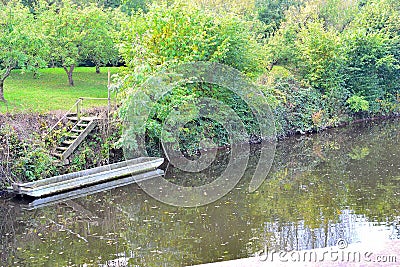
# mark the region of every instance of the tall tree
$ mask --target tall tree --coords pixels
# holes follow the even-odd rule
[[[51,49],[51,57],[55,62],[59,62],[65,71],[68,77],[69,85],[74,86],[73,71],[76,65],[78,64],[81,57],[82,49],[82,41],[84,34],[84,28],[81,22],[82,11],[79,7],[66,2],[61,7],[54,5],[41,12],[40,16],[45,29],[47,40]]]
[[[356,18],[349,26],[344,33],[344,41],[346,49],[346,61],[345,84],[351,92],[359,96],[365,97],[369,102],[372,111],[376,111],[382,108],[387,109],[386,99],[396,100],[400,91],[400,25],[399,21],[400,11],[400,5],[398,1],[388,0],[375,0],[366,4]]]
[[[94,5],[91,5],[85,8],[83,16],[81,17],[82,23],[85,27],[85,34],[82,40],[82,48],[84,49],[85,57],[96,65],[96,73],[100,73],[100,67],[118,60],[118,50],[113,39],[115,29],[119,19],[122,15],[119,9],[114,10],[106,13],[98,7]]]
[[[44,65],[43,55],[46,54],[46,46],[39,30],[40,28],[38,23],[28,9],[19,3],[11,1],[6,4],[0,3],[0,101],[5,102],[4,91],[4,82],[9,76],[12,70],[18,67],[24,70],[31,70]]]
[[[112,38],[112,25],[109,21],[108,16],[102,9],[94,5],[80,6],[66,2],[61,5],[49,5],[46,10],[41,11],[40,16],[44,25],[45,31],[49,45],[51,48],[51,56],[53,61],[61,65],[67,74],[70,87],[74,85],[73,74],[76,65],[84,60],[91,59],[96,65],[96,67],[109,62],[118,56]]]

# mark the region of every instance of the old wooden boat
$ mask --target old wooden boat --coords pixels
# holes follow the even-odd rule
[[[84,197],[98,193],[106,191],[120,187],[127,186],[134,183],[151,179],[164,175],[164,171],[158,169],[152,171],[129,176],[125,177],[98,184],[96,184],[72,190],[38,198],[33,198],[19,197],[13,198],[13,202],[18,205],[23,209],[28,210],[32,210],[70,201],[79,198]]]
[[[156,169],[164,162],[164,158],[144,157],[130,160],[122,162],[90,169],[68,174],[53,177],[33,182],[25,183],[14,183],[8,190],[11,192],[21,195],[25,195],[38,198],[40,197],[52,195],[92,185],[98,184],[125,177],[135,175],[152,171]]]

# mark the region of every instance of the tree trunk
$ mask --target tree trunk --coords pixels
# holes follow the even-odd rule
[[[37,64],[35,64],[33,71],[33,78],[35,79],[39,77],[39,65]]]
[[[4,97],[4,82],[6,78],[10,75],[11,71],[14,68],[12,67],[8,67],[6,70],[5,74],[0,78],[0,102],[6,102],[6,101]]]
[[[2,102],[6,102],[5,98],[4,97],[4,93],[3,89],[4,85],[4,80],[0,80],[0,101]]]
[[[100,74],[100,66],[98,65],[96,65],[96,73],[99,74]]]
[[[69,83],[70,86],[74,86],[73,75],[72,76],[75,65],[74,64],[70,66],[69,69],[65,66],[63,66],[64,69],[67,74]]]

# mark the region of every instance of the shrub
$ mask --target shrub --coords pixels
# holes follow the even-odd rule
[[[54,163],[54,158],[50,156],[48,150],[46,150],[44,144],[36,140],[37,144],[34,145],[32,141],[20,138],[15,130],[5,124],[0,127],[0,145],[2,148],[0,151],[0,172],[4,178],[0,183],[0,187],[9,184],[15,181],[32,181],[49,177],[57,174],[57,169]]]
[[[369,109],[369,102],[366,100],[365,100],[363,96],[354,95],[345,102],[350,105],[349,106],[352,111],[357,112],[364,111],[368,111]]]

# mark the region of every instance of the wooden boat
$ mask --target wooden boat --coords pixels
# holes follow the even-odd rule
[[[127,177],[113,180],[106,182],[72,190],[71,191],[61,192],[57,194],[53,195],[45,196],[41,198],[21,198],[17,197],[12,200],[15,204],[26,210],[32,210],[36,209],[41,208],[59,203],[64,203],[68,201],[102,192],[120,187],[125,186],[141,181],[147,180],[164,175],[164,171],[159,169],[148,172],[142,173],[135,175],[130,175]]]
[[[102,183],[131,175],[135,175],[155,170],[164,162],[164,158],[143,157],[139,158],[117,163],[72,173],[27,183],[14,183],[8,190],[11,192],[21,195],[25,195],[37,198],[88,186]]]

